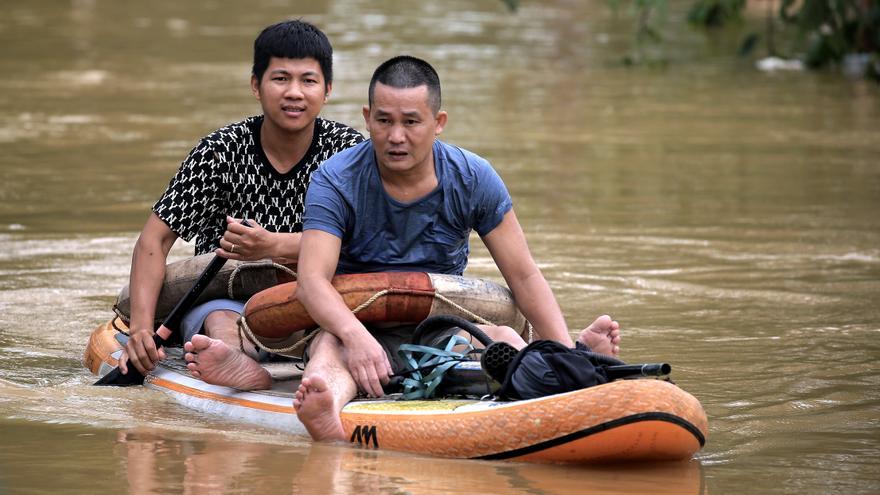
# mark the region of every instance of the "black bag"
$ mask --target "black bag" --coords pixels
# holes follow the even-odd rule
[[[606,383],[610,380],[606,373],[606,365],[623,363],[615,359],[591,352],[588,347],[578,342],[575,348],[570,348],[558,342],[550,340],[539,340],[533,342],[518,352],[509,363],[500,388],[496,393],[497,397],[504,400],[532,399],[549,395],[572,391]]]

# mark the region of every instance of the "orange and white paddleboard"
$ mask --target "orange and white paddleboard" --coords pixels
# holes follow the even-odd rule
[[[378,400],[355,400],[346,405],[341,414],[343,426],[351,442],[364,448],[386,449],[453,458],[508,460],[532,462],[574,463],[640,462],[690,459],[704,444],[708,433],[707,418],[699,400],[669,382],[650,379],[618,380],[618,381],[577,391],[535,399],[509,402],[470,399],[396,400],[394,396]],[[300,435],[308,434],[292,408],[293,394],[299,382],[299,372],[290,364],[268,366],[276,379],[271,390],[248,392],[207,384],[189,375],[178,350],[168,349],[170,358],[162,362],[145,380],[146,386],[167,392],[183,405],[193,410]],[[94,374],[103,375],[113,368],[121,350],[116,328],[124,324],[116,320],[100,326],[93,332],[84,357],[84,363]]]

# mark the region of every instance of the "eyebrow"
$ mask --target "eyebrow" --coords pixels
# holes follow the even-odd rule
[[[422,114],[418,111],[406,111],[402,112],[403,117],[408,117],[423,118]],[[392,112],[387,111],[380,108],[375,109],[377,115],[390,115]]]
[[[270,71],[270,75],[271,74],[292,75],[292,72],[286,69],[275,69]],[[312,70],[308,70],[301,73],[300,76],[318,76],[319,72]]]

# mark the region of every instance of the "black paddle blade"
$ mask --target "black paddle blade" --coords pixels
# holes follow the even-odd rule
[[[118,367],[114,369],[95,382],[94,385],[101,386],[125,386],[142,385],[145,378],[135,367],[131,365],[129,360],[128,370],[128,374],[123,374]],[[156,334],[151,337],[157,349],[166,343],[165,339]]]
[[[138,370],[131,366],[129,369],[127,374],[122,374],[119,368],[115,368],[93,384],[97,386],[125,386],[142,385],[145,378]]]

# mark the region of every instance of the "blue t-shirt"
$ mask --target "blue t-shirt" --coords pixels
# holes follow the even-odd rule
[[[492,231],[512,207],[511,198],[502,180],[486,160],[466,150],[435,140],[433,150],[438,187],[423,197],[407,204],[389,197],[382,184],[371,141],[367,140],[328,159],[313,175],[306,195],[303,230],[320,230],[339,237],[342,241],[337,273],[360,273],[384,271],[417,271],[461,275],[466,267],[469,250],[469,234],[473,229],[482,237]]]

